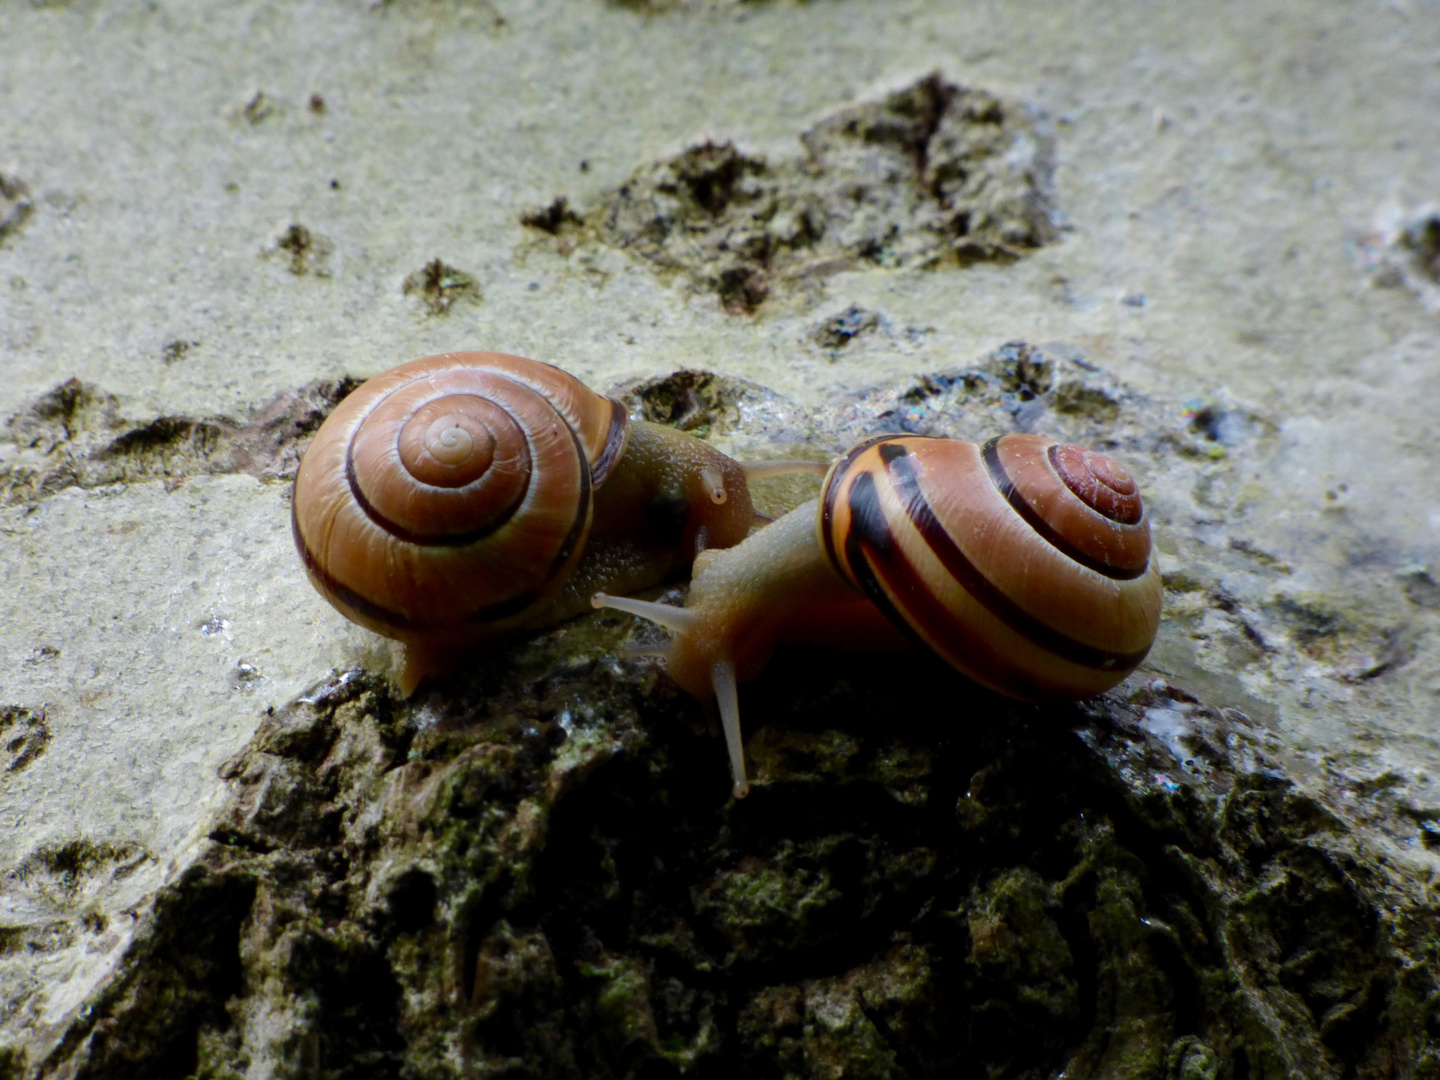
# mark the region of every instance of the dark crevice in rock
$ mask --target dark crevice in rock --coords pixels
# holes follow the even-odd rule
[[[284,264],[290,273],[298,277],[310,275],[320,278],[330,278],[333,272],[331,263],[335,248],[333,241],[299,223],[292,223],[277,240],[274,247],[262,251],[262,256],[276,258]]]
[[[226,1006],[241,993],[245,969],[239,946],[241,924],[248,916],[255,893],[255,879],[248,874],[217,872],[197,865],[161,895],[154,912],[152,934],[132,952],[123,974],[112,982],[87,1011],[87,1020],[73,1029],[40,1071],[43,1076],[84,1047],[71,1074],[79,1078],[143,1075],[178,1080],[196,1074],[202,1033],[226,1033],[234,1025]]]
[[[5,772],[11,773],[23,771],[41,757],[48,747],[52,737],[46,710],[16,705],[0,707],[0,761]]]
[[[437,257],[424,266],[407,277],[402,288],[403,294],[417,296],[428,315],[437,316],[447,314],[456,303],[462,301],[477,303],[482,299],[477,279],[473,275],[448,265]]]

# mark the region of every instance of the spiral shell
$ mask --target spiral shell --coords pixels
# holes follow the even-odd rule
[[[370,379],[343,401],[321,427],[302,461],[295,483],[292,522],[297,547],[315,587],[348,618],[386,636],[406,641],[463,643],[482,639],[497,630],[520,625],[549,599],[580,559],[592,520],[593,494],[625,449],[629,425],[623,408],[552,365],[500,353],[464,351],[418,359]]]
[[[1136,484],[1124,467],[1104,454],[1024,434],[1010,434],[980,445],[950,440],[891,436],[865,441],[837,461],[827,477],[817,516],[818,539],[834,567],[903,630],[974,680],[1003,694],[1027,700],[1081,699],[1113,687],[1143,660],[1158,630],[1162,596],[1161,580],[1151,555],[1149,524]]]

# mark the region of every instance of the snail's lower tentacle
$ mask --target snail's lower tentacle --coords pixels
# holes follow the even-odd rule
[[[711,669],[711,679],[720,713],[732,770],[734,798],[741,799],[749,794],[749,786],[745,767],[743,742],[739,717],[737,680],[733,663],[727,658],[720,658],[715,661]]]

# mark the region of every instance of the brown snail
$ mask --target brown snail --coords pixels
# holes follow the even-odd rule
[[[549,364],[498,353],[464,352],[422,358],[375,376],[346,397],[320,428],[302,460],[295,482],[292,521],[296,545],[313,584],[329,602],[354,622],[406,644],[402,687],[407,693],[426,676],[452,669],[466,650],[501,633],[551,624],[586,609],[590,595],[601,588],[629,591],[657,583],[706,548],[734,544],[745,536],[755,518],[742,466],[697,439],[661,425],[629,421],[624,408]]]
[[[597,595],[592,602],[646,617],[676,632],[662,654],[675,681],[694,696],[718,700],[738,799],[748,792],[735,686],[767,663],[776,641],[848,646],[890,644],[899,633],[922,643],[971,679],[1007,696],[1030,701],[1079,700],[1115,686],[1145,658],[1157,631],[1163,593],[1151,553],[1149,522],[1137,486],[1125,468],[1107,455],[1025,434],[1009,434],[980,446],[955,440],[888,435],[861,442],[830,467],[818,499],[799,507],[733,548],[699,557],[685,608]]]

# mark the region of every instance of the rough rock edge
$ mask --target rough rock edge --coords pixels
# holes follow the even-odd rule
[[[1160,680],[1131,695],[1038,714],[987,698],[964,736],[912,721],[861,717],[889,697],[886,677],[851,676],[856,702],[835,710],[832,667],[811,657],[763,686],[798,723],[750,733],[757,792],[747,804],[726,803],[719,746],[674,724],[674,696],[593,665],[598,642],[589,640],[554,677],[492,673],[403,707],[369,676],[349,672],[273,716],[223,773],[235,790],[198,862],[161,893],[149,929],[61,1043],[22,1076],[229,1075],[259,1063],[268,1075],[455,1075],[511,1069],[533,1076],[616,1076],[699,1067],[747,1075],[935,1075],[966,1058],[1008,1075],[1413,1076],[1437,1076],[1434,906],[1346,823],[1294,782],[1243,713],[1206,706]],[[580,683],[599,678],[589,716],[562,718]]]

